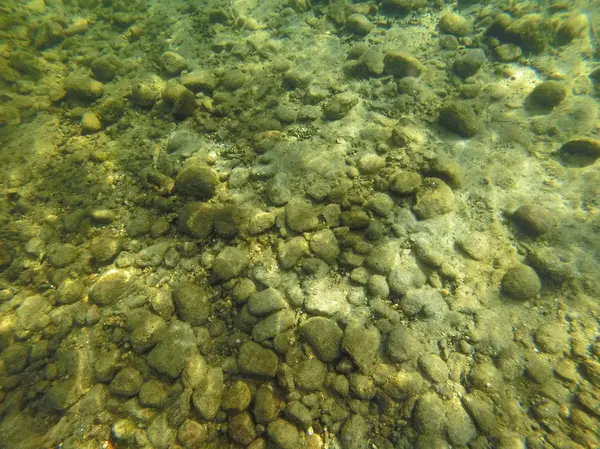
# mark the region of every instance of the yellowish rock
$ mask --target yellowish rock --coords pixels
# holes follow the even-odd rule
[[[87,134],[90,133],[94,133],[102,130],[102,124],[100,120],[96,114],[92,111],[86,111],[83,115],[81,120],[82,132]]]

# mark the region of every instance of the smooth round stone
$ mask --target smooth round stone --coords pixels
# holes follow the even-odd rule
[[[536,296],[541,289],[541,282],[537,274],[534,269],[524,264],[520,264],[509,269],[505,274],[502,280],[502,289],[505,294],[513,299],[524,300],[530,299]]]

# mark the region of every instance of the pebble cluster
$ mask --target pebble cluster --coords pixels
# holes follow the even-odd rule
[[[15,44],[0,51],[0,173],[0,447],[38,448],[257,449],[593,448],[600,446],[600,280],[597,257],[600,253],[598,99],[600,95],[600,69],[583,64],[599,50],[591,16],[562,0],[545,4],[495,1],[455,8],[441,0],[400,0],[360,3],[295,0],[256,3],[115,1],[83,0],[62,4],[33,0],[25,4],[10,1],[0,8],[1,35]]]

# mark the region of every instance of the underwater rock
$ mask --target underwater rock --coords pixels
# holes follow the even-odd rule
[[[506,43],[498,46],[493,50],[497,59],[502,62],[510,62],[518,60],[522,57],[523,53],[520,47],[514,44],[510,43]]]
[[[193,448],[200,447],[208,440],[208,433],[205,425],[190,419],[186,419],[179,428],[177,432],[177,440],[186,448]]]
[[[360,324],[354,323],[350,323],[345,329],[342,341],[343,348],[351,357],[363,373],[371,373],[378,358],[379,349],[381,341],[381,336],[379,330],[374,326],[370,326],[366,328]]]
[[[369,21],[367,17],[362,14],[355,13],[347,17],[345,24],[347,29],[351,32],[358,35],[363,36],[367,35],[375,26]]]
[[[119,98],[107,98],[97,107],[96,111],[101,120],[101,122],[110,125],[118,122],[126,111],[126,106],[123,100]]]
[[[340,351],[343,332],[336,323],[335,320],[323,317],[314,317],[303,322],[299,328],[301,336],[310,344],[319,359],[324,362],[331,362],[340,357],[341,353]]]
[[[190,90],[195,93],[201,92],[210,93],[217,87],[218,81],[216,77],[212,72],[206,71],[201,71],[197,70],[190,73],[185,74],[181,76],[180,81],[181,84]]]
[[[362,449],[368,446],[368,434],[370,429],[369,425],[363,416],[359,414],[353,414],[344,424],[341,429],[340,436],[340,442],[343,448],[344,449]]]
[[[146,107],[150,107],[159,100],[161,96],[159,91],[157,87],[153,85],[144,83],[137,83],[132,87],[131,96],[130,94],[131,101],[139,106]]]
[[[584,167],[594,164],[599,157],[600,159],[600,140],[588,138],[577,138],[569,141],[562,145],[558,153],[567,166],[576,167]]]
[[[466,36],[471,33],[472,27],[470,21],[461,15],[453,12],[448,12],[441,18],[439,22],[439,26],[440,30],[448,34],[460,37]]]
[[[278,261],[283,269],[290,269],[296,265],[300,260],[304,256],[309,253],[309,246],[306,240],[303,236],[297,236],[277,245],[277,249]]]
[[[303,404],[297,400],[292,400],[286,404],[285,411],[285,416],[296,425],[303,430],[308,430],[312,423],[312,418],[311,414],[310,409]]]
[[[249,412],[244,412],[233,417],[229,422],[227,430],[227,434],[233,441],[243,445],[249,445],[257,436],[254,423]]]
[[[560,45],[565,45],[579,37],[583,37],[587,33],[590,28],[590,23],[587,14],[576,14],[571,16],[566,20],[561,23],[556,35],[557,41]]]
[[[131,324],[132,329],[131,336],[131,343],[134,350],[139,353],[146,352],[153,348],[158,342],[163,333],[168,326],[165,320],[157,315],[148,312]]]
[[[197,354],[196,338],[193,330],[191,326],[180,321],[172,320],[168,329],[162,333],[160,340],[147,356],[147,361],[150,366],[160,373],[171,379],[178,378],[186,364],[193,355]]]
[[[184,57],[177,53],[171,51],[167,51],[161,55],[161,62],[162,66],[166,73],[173,76],[177,75],[187,67],[187,64]]]
[[[304,360],[296,366],[294,378],[296,385],[305,390],[310,391],[319,391],[323,386],[327,371],[325,364],[317,358],[311,358],[313,359]]]
[[[410,77],[419,77],[423,70],[423,66],[419,60],[410,54],[403,51],[390,51],[385,54],[384,61],[384,69],[385,73],[399,78]]]
[[[247,409],[251,403],[253,391],[247,381],[238,380],[226,391],[221,404],[222,409],[228,412],[234,412],[238,413]]]
[[[102,97],[104,93],[104,85],[100,82],[84,75],[69,75],[64,82],[64,87],[68,95],[72,96],[78,99],[92,101]]]
[[[93,60],[90,67],[94,76],[97,80],[106,82],[110,81],[117,75],[123,64],[118,57],[112,54],[108,54],[100,57]]]
[[[421,351],[421,344],[419,340],[412,330],[403,326],[397,325],[389,334],[386,344],[386,353],[395,363],[403,363],[412,360],[416,360]]]
[[[557,225],[556,218],[551,212],[536,204],[521,205],[513,214],[511,218],[519,227],[522,230],[529,235],[536,237],[540,236],[548,232]]]
[[[544,18],[539,14],[528,14],[510,23],[505,30],[505,37],[517,44],[525,50],[534,53],[540,53],[547,47],[551,39],[553,27],[548,20]]]
[[[422,184],[416,192],[416,203],[413,208],[415,212],[420,219],[430,219],[454,211],[454,194],[449,186],[441,180],[437,178],[425,178]]]
[[[71,304],[76,302],[82,299],[85,287],[84,283],[80,280],[76,279],[66,278],[60,285],[57,290],[57,302],[60,304]]]
[[[100,306],[107,306],[113,304],[131,291],[134,286],[131,281],[131,277],[129,273],[123,270],[111,270],[101,276],[92,286],[89,293],[89,296],[92,302]]]
[[[568,90],[564,83],[558,81],[548,80],[550,81],[545,81],[537,85],[529,95],[527,99],[537,105],[548,108],[552,108],[560,104],[565,98],[567,96]]]
[[[527,265],[521,264],[507,270],[502,280],[502,291],[508,296],[514,299],[523,300],[531,299],[537,295],[541,289],[541,282],[535,270]]]
[[[278,356],[272,351],[263,347],[259,344],[252,341],[247,341],[242,344],[237,359],[238,366],[241,372],[248,375],[264,377],[274,377],[277,371],[279,364]]]
[[[246,268],[249,262],[249,255],[247,249],[245,248],[227,246],[221,250],[214,260],[212,267],[213,274],[216,279],[220,281],[226,281],[231,279],[240,275],[242,271]]]
[[[286,223],[294,232],[304,232],[314,230],[318,225],[318,217],[316,212],[311,203],[300,198],[294,198],[286,205],[285,209]]]
[[[456,59],[453,65],[453,72],[462,78],[466,78],[475,75],[486,60],[485,52],[481,49],[470,49],[461,57]]]
[[[278,290],[272,287],[260,291],[253,294],[249,297],[247,302],[248,310],[253,316],[263,316],[268,315],[273,312],[281,310],[288,307],[288,305],[284,298],[283,294]]]
[[[142,376],[138,370],[130,367],[125,367],[117,373],[110,383],[109,386],[109,390],[113,395],[127,397],[135,396],[138,392],[143,382]]]
[[[339,120],[346,116],[350,111],[358,102],[358,98],[354,95],[347,93],[341,93],[335,95],[324,104],[323,109],[324,118],[331,121]]]
[[[172,115],[177,119],[182,120],[193,115],[197,109],[197,105],[195,95],[189,89],[185,88],[180,92],[173,106]]]
[[[425,7],[427,4],[427,0],[384,0],[382,5],[385,9],[393,12],[408,13],[415,10]]]
[[[81,121],[81,125],[82,133],[86,134],[90,134],[98,132],[102,130],[102,124],[98,116],[92,111],[86,111],[82,116]]]
[[[309,243],[311,251],[326,262],[330,264],[334,262],[338,257],[340,253],[340,247],[333,231],[328,228],[315,232],[311,238]]]
[[[209,317],[211,311],[210,294],[206,289],[194,284],[188,282],[184,282],[177,286],[173,293],[173,299],[178,317],[184,322],[188,323],[193,326],[199,326],[205,324]]]
[[[397,171],[392,174],[389,185],[391,191],[403,195],[409,195],[414,193],[420,186],[422,181],[421,177],[418,173],[414,172],[404,171]]]
[[[116,238],[108,237],[100,237],[93,240],[90,246],[90,252],[95,263],[102,264],[107,264],[114,260],[121,250],[121,240]]]
[[[175,191],[179,194],[193,197],[197,199],[209,199],[215,194],[218,183],[218,176],[215,170],[205,164],[197,163],[192,163],[185,166],[180,170],[175,179]]]
[[[4,368],[8,374],[17,374],[22,372],[27,366],[29,362],[30,350],[30,346],[22,343],[12,343],[2,351],[0,359],[3,362]]]
[[[221,368],[216,367],[214,368],[209,368],[206,374],[194,391],[192,398],[192,402],[196,411],[206,420],[213,420],[218,412],[225,389],[223,372]]]
[[[448,130],[466,138],[472,137],[479,131],[479,125],[477,117],[470,104],[463,101],[454,101],[442,107],[439,113],[439,123]]]
[[[276,447],[283,449],[300,449],[304,446],[300,434],[294,425],[287,421],[282,419],[276,419],[267,426],[267,434],[271,440],[275,443]]]

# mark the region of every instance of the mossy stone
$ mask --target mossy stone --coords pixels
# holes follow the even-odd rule
[[[101,131],[103,127],[101,122],[97,114],[92,111],[85,111],[81,119],[81,127],[82,133],[86,134],[90,134],[95,133]]]
[[[577,138],[567,142],[560,148],[559,153],[561,158],[565,163],[566,165],[576,167],[583,167],[594,164],[599,157],[600,159],[600,140],[588,138]]]
[[[470,34],[472,27],[470,21],[461,15],[453,12],[449,12],[444,15],[440,20],[439,25],[440,30],[448,34],[460,37]]]
[[[346,116],[350,111],[358,102],[358,100],[355,96],[348,93],[341,93],[333,96],[323,107],[323,114],[326,119],[332,121],[338,120]]]
[[[71,75],[65,80],[64,87],[68,95],[83,100],[95,100],[103,96],[104,92],[104,86],[102,83],[87,76],[77,75]]]
[[[161,63],[164,70],[170,75],[177,75],[187,67],[187,64],[184,57],[177,53],[168,51],[161,55]]]
[[[286,221],[287,225],[295,232],[303,232],[310,231],[316,228],[318,224],[318,218],[315,210],[311,203],[300,198],[294,198],[285,206]]]
[[[530,299],[536,296],[541,289],[541,282],[535,270],[527,265],[521,264],[508,269],[502,280],[502,292],[513,299],[524,300]]]
[[[506,29],[506,36],[525,50],[534,53],[540,53],[547,47],[551,39],[553,27],[548,20],[544,18],[539,14],[528,14],[512,22]]]
[[[437,178],[426,178],[417,192],[416,203],[413,208],[418,217],[422,219],[430,219],[450,212],[454,210],[454,194],[449,186],[441,180]]]
[[[409,195],[414,193],[420,186],[422,181],[421,177],[418,173],[414,172],[406,171],[396,171],[392,176],[390,182],[390,191],[403,195]]]
[[[502,62],[510,62],[515,61],[521,58],[523,53],[520,47],[515,44],[510,43],[506,43],[498,46],[493,50],[497,59]]]
[[[447,129],[465,138],[473,137],[479,131],[479,125],[477,117],[469,103],[462,101],[454,101],[441,108],[439,115],[439,123]]]
[[[426,0],[384,0],[382,6],[383,4],[384,9],[394,12],[408,13],[419,9],[424,7],[428,4]]]
[[[200,202],[192,202],[185,205],[180,211],[178,215],[178,227],[180,231],[193,237],[203,239],[209,236],[213,228],[215,214],[216,210],[212,205]]]
[[[465,55],[455,60],[453,66],[453,70],[455,74],[462,78],[474,76],[478,71],[486,60],[485,52],[481,49],[468,49]]]
[[[419,60],[410,54],[403,51],[394,50],[386,53],[384,59],[384,69],[385,73],[401,78],[406,77],[417,77],[423,72],[423,65]]]
[[[540,236],[546,233],[556,226],[557,222],[553,214],[543,207],[536,204],[528,204],[519,207],[513,214],[511,218],[525,233],[535,237]]]
[[[218,182],[218,177],[216,171],[204,164],[198,163],[193,163],[184,167],[178,174],[175,180],[175,189],[177,193],[199,199],[208,199],[214,196]]]
[[[550,81],[545,81],[536,86],[530,94],[528,98],[529,100],[538,105],[543,107],[552,108],[560,104],[567,96],[568,90],[564,83],[558,81],[548,80]]]
[[[95,59],[91,62],[90,68],[94,76],[97,80],[107,82],[112,80],[117,74],[121,68],[123,64],[118,57],[112,54],[108,54]]]
[[[362,14],[355,13],[347,17],[346,22],[346,28],[351,32],[358,35],[363,36],[367,35],[375,26],[369,21],[367,17]]]

